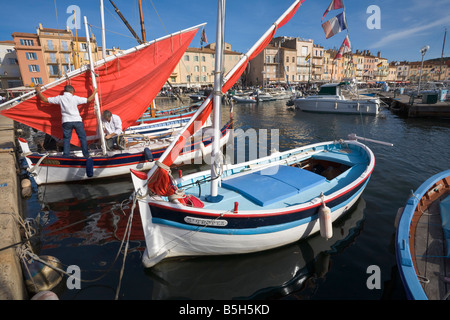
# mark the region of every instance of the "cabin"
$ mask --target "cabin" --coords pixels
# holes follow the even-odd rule
[[[341,95],[341,87],[342,83],[331,83],[329,84],[325,84],[320,87],[318,95]]]

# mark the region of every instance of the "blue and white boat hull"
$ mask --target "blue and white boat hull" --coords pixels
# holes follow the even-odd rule
[[[186,256],[241,254],[262,251],[292,243],[320,231],[321,227],[319,212],[323,202],[331,211],[331,221],[335,221],[349,210],[358,200],[366,187],[375,164],[373,153],[366,146],[355,141],[345,141],[342,145],[331,142],[307,146],[240,164],[225,166],[219,194],[223,193],[224,199],[218,203],[209,203],[204,195],[198,198],[204,203],[204,207],[191,207],[180,204],[177,200],[171,202],[164,198],[147,196],[139,199],[139,207],[146,240],[146,251],[143,258],[144,265],[149,268],[165,258]],[[252,192],[259,187],[255,184],[248,190],[238,190],[232,183],[235,177],[240,178],[260,172],[262,167],[266,170],[277,166],[279,172],[273,175],[251,177],[251,179],[279,179],[285,170],[288,176],[297,169],[306,181],[312,177],[311,182],[306,183],[303,190],[297,192],[288,185],[284,190],[282,183],[278,186],[276,181],[274,188],[282,190],[279,194],[270,190],[270,186],[262,186],[271,196],[259,198],[259,194]],[[329,180],[300,168],[290,166],[313,158],[320,161],[341,160],[343,166],[349,167],[346,171]],[[206,172],[189,175],[177,180],[179,188],[185,188],[186,195],[198,195],[196,181],[203,181],[207,176]],[[138,195],[146,193],[145,178],[132,174],[134,185]],[[358,156],[352,157],[344,152],[356,152]],[[200,189],[208,190],[208,183]]]

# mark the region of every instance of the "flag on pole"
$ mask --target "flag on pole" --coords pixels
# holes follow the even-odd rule
[[[322,27],[325,33],[325,35],[327,39],[344,30],[347,29],[347,24],[345,16],[345,12],[343,12],[334,17],[322,24]]]
[[[323,20],[329,11],[334,10],[340,9],[344,7],[343,0],[332,0],[330,4],[323,15],[322,20],[323,22]]]
[[[307,63],[310,59],[311,54],[309,54],[305,57],[305,60]]]
[[[203,45],[203,43],[209,44],[208,43],[206,35],[205,28],[203,27],[201,35],[201,45]]]
[[[382,62],[381,62],[377,64],[377,67],[380,68],[382,67]]]
[[[341,46],[334,59],[335,60],[341,59],[345,53],[351,52],[351,44],[348,35],[347,35],[344,40]]]

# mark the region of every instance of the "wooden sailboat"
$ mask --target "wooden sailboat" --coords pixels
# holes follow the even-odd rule
[[[90,55],[91,61],[90,66],[85,66],[69,73],[65,77],[43,87],[47,96],[57,96],[62,92],[65,85],[70,83],[75,89],[77,95],[86,96],[97,86],[100,92],[96,97],[94,106],[84,105],[80,109],[88,139],[97,139],[100,120],[100,108],[107,109],[121,117],[123,129],[133,125],[146,110],[169,77],[201,25],[199,25],[143,44],[125,51],[121,54],[103,59],[94,64]],[[82,157],[79,151],[72,151],[70,156],[63,156],[61,152],[41,153],[34,153],[30,151],[27,141],[21,137],[19,141],[30,171],[37,184],[57,183],[115,176],[128,173],[131,168],[138,170],[149,170],[175,137],[168,136],[161,139],[140,139],[138,144],[124,150],[106,151],[103,142],[90,150],[91,158],[87,159]],[[42,104],[32,92],[4,104],[1,114],[57,138],[62,138],[61,117],[60,107],[56,105]],[[177,163],[187,163],[211,151],[211,138],[199,132],[196,137],[190,138],[182,153],[182,159]],[[224,128],[221,143],[225,143],[229,136],[229,123]],[[79,145],[78,137],[74,134],[71,141],[72,145]],[[89,39],[88,29],[86,24],[87,39]]]
[[[218,0],[216,63],[214,104],[210,95],[197,112],[209,111],[208,106],[214,106],[213,124],[215,131],[211,156],[211,170],[188,175],[174,180],[167,169],[180,147],[176,142],[168,148],[148,174],[132,171],[132,176],[146,240],[146,251],[143,257],[145,267],[152,267],[163,259],[182,256],[240,254],[265,250],[286,245],[319,231],[325,237],[330,238],[331,223],[347,212],[358,200],[368,182],[375,165],[374,155],[368,147],[354,140],[325,142],[301,147],[247,162],[231,165],[220,163],[218,115],[220,111],[220,92],[226,92],[240,75],[249,61],[260,53],[274,36],[276,29],[288,22],[295,13],[303,1],[295,1],[283,15],[275,22],[224,79],[223,86],[220,80],[221,45],[223,36],[224,1]],[[184,129],[188,132],[193,128],[188,124]]]

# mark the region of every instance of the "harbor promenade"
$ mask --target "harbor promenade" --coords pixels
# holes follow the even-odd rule
[[[18,176],[18,161],[16,153],[14,124],[13,120],[0,116],[0,251],[0,300],[23,300],[28,298],[25,288],[20,261],[16,253],[16,245],[6,249],[2,249],[21,241],[18,220],[22,215],[21,199],[20,180]]]

